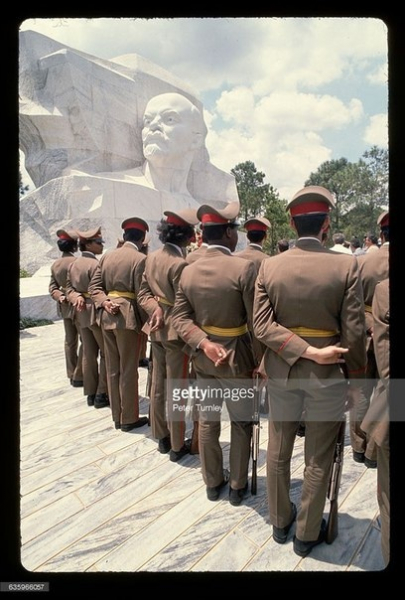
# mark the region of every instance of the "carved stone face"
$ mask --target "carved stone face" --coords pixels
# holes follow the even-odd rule
[[[156,96],[150,100],[146,107],[143,122],[142,136],[144,155],[147,160],[162,157],[175,161],[191,153],[203,143],[203,125],[200,111],[185,97],[176,93],[167,93]]]

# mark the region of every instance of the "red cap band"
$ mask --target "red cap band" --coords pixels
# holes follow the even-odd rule
[[[224,218],[219,215],[214,213],[210,214],[211,213],[206,213],[202,215],[201,222],[204,224],[210,223],[221,224],[225,224],[229,222],[229,220]]]
[[[389,215],[386,215],[382,220],[380,223],[380,227],[382,228],[383,227],[389,226]]]
[[[327,213],[330,211],[330,207],[328,203],[320,201],[313,201],[311,202],[304,202],[290,208],[290,213],[292,217],[312,213]]]
[[[254,222],[256,223],[247,223],[249,224],[245,225],[245,229],[248,231],[265,231],[267,230],[267,226],[265,224],[258,222]]]
[[[188,224],[185,221],[178,217],[174,215],[168,215],[166,219],[166,221],[167,223],[179,226],[184,226]]]
[[[125,232],[127,229],[136,229],[146,232],[147,230],[144,224],[140,222],[136,221],[130,221],[126,223],[125,224],[124,228]]]
[[[60,233],[58,237],[62,240],[71,240],[73,239],[72,237],[65,233]]]

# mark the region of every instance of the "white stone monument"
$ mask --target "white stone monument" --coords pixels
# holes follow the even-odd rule
[[[122,237],[121,222],[131,216],[140,216],[148,222],[151,230],[151,249],[160,246],[155,229],[165,210],[198,206],[205,202],[220,207],[238,199],[234,177],[211,164],[205,144],[207,131],[203,118],[203,107],[194,93],[186,85],[158,66],[135,54],[123,56],[107,61],[70,48],[33,31],[20,32],[19,88],[20,92],[20,146],[25,156],[25,168],[37,188],[20,199],[20,266],[31,273],[60,256],[56,243],[56,231],[60,228],[78,228],[82,230],[101,225],[106,248],[115,247],[118,238]]]

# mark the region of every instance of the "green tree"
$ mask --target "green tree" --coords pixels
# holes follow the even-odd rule
[[[261,214],[264,198],[270,185],[264,183],[265,174],[257,170],[253,162],[247,160],[246,162],[237,164],[231,171],[235,178],[240,205],[240,212],[241,216],[244,221],[250,218]]]
[[[240,203],[241,207],[240,214],[243,221],[256,216],[264,216],[269,219],[272,225],[268,238],[264,246],[265,253],[274,254],[277,249],[277,241],[283,237],[291,238],[293,234],[289,226],[289,220],[286,210],[286,201],[280,199],[278,193],[270,184],[264,183],[265,178],[265,174],[257,170],[253,162],[248,161],[237,164],[231,171],[235,178]]]
[[[350,163],[344,158],[323,163],[315,173],[311,173],[304,185],[321,185],[327,188],[335,195],[336,207],[331,214],[331,234],[341,230],[347,238],[355,235],[361,238],[369,231],[374,232],[376,228],[376,221],[380,213],[388,204],[388,152],[375,146],[363,154],[362,158],[356,163]]]

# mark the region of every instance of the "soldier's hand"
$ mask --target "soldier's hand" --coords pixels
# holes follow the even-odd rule
[[[85,300],[81,295],[76,301],[74,305],[78,313],[84,310],[85,306]]]
[[[310,345],[303,354],[302,357],[323,365],[344,363],[345,361],[343,355],[348,352],[348,349],[341,347],[337,345],[333,345],[322,348],[317,348]]]
[[[213,362],[216,367],[222,364],[226,364],[229,360],[230,352],[227,352],[226,348],[220,344],[211,341],[207,338],[201,342],[200,347],[208,358]]]
[[[103,302],[102,306],[109,314],[113,315],[117,314],[120,310],[120,305],[114,302],[109,299],[107,299],[107,300]]]
[[[160,307],[156,308],[150,319],[148,323],[150,327],[150,332],[153,332],[158,330],[164,327],[164,316],[163,309],[159,306]]]
[[[61,295],[59,298],[59,303],[63,304],[66,303],[67,303],[67,299],[65,295]]]

